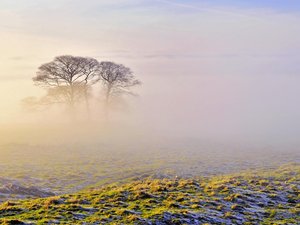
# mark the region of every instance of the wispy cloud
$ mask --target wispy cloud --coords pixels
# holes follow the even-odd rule
[[[290,13],[300,12],[300,2],[296,0],[275,1],[265,0],[254,0],[250,1],[232,0],[216,0],[212,1],[206,0],[199,1],[195,0],[157,0],[158,2],[162,2],[175,5],[179,7],[193,9],[199,9],[212,12],[235,14],[240,14],[232,10],[227,9],[239,9],[251,11],[257,11],[262,10],[266,12],[267,11]]]
[[[199,6],[198,4],[192,4],[182,3],[174,1],[166,0],[155,0],[158,2],[166,4],[171,5],[182,8],[200,11],[205,12],[215,13],[219,14],[223,14],[232,16],[243,17],[254,19],[258,19],[253,15],[248,14],[244,13],[241,13],[241,11],[234,11],[233,9],[221,7],[216,8],[216,7]]]

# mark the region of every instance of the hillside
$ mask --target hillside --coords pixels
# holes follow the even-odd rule
[[[203,177],[191,179],[161,179],[149,178],[118,185],[116,184],[97,189],[88,190],[77,193],[45,198],[4,202],[0,206],[0,220],[2,224],[162,224],[283,224],[300,224],[300,164],[289,164],[274,170],[265,170],[246,172],[230,175]]]

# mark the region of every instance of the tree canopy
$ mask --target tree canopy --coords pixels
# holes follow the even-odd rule
[[[103,99],[103,107],[107,109],[113,98],[114,97],[119,97],[125,94],[133,94],[131,88],[142,83],[136,78],[131,69],[121,64],[108,61],[99,62],[98,60],[90,57],[85,57],[68,55],[56,56],[52,61],[41,65],[33,79],[34,84],[43,88],[46,89],[46,94],[40,98],[33,97],[29,97],[23,100],[23,105],[38,106],[50,106],[56,104],[63,104],[73,111],[75,111],[76,107],[82,105],[84,102],[88,113],[90,110],[89,103],[91,99],[96,100],[93,96],[98,95],[97,101]],[[96,86],[97,91],[93,91],[93,86]],[[100,89],[105,90],[101,92],[98,90]],[[105,93],[102,97],[101,93]]]

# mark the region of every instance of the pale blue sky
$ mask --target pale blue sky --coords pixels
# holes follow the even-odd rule
[[[299,11],[300,9],[300,2],[297,0],[250,0],[252,1],[246,0],[215,0],[211,1],[205,0],[207,1],[197,0],[180,0],[176,1],[172,1],[174,2],[178,2],[186,4],[205,4],[218,7],[218,6],[225,7],[231,7],[250,8],[254,9],[261,8],[267,8],[272,9],[278,11]]]
[[[176,3],[193,5],[197,6],[202,5],[207,5],[217,7],[230,7],[253,8],[268,8],[280,11],[296,11],[300,10],[300,2],[297,0],[254,0],[250,1],[246,0],[216,0],[212,1],[206,0],[166,0],[168,1],[160,0],[118,0],[110,1],[104,0],[95,1],[91,0],[83,2],[83,1],[74,0],[70,1],[66,0],[55,1],[47,0],[28,0],[24,1],[20,0],[1,0],[0,4],[1,8],[12,9],[16,10],[19,9],[28,9],[34,7],[55,7],[55,5],[59,5],[67,2],[71,4],[77,4],[81,2],[81,5],[87,5],[91,3],[101,6],[105,5],[110,7],[112,6],[125,7],[137,5],[142,5],[147,6],[156,5],[161,6],[160,3],[165,2]]]

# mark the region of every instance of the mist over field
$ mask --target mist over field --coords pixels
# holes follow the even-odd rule
[[[221,153],[231,149],[240,154],[275,151],[299,153],[300,109],[298,102],[300,77],[298,76],[299,68],[299,39],[300,31],[297,25],[300,16],[296,10],[267,3],[253,3],[253,5],[214,3],[191,1],[187,2],[171,1],[140,2],[128,0],[111,3],[104,1],[91,1],[86,4],[76,1],[56,1],[30,2],[24,3],[4,0],[1,4],[1,58],[0,85],[1,89],[0,138],[1,145],[24,145],[41,146],[41,153],[43,148],[50,148],[52,152],[60,151],[58,146],[75,146],[83,152],[87,152],[90,146],[105,144],[115,154],[125,149],[144,154],[155,149],[162,154],[168,150],[180,151],[187,142],[193,146],[210,146],[212,142]],[[94,58],[100,62],[109,61],[124,64],[142,84],[129,89],[130,93],[121,94],[110,107],[108,117],[105,108],[105,87],[102,82],[91,83],[89,91],[89,114],[82,103],[78,104],[75,111],[70,110],[65,103],[53,104],[47,100],[51,94],[47,88],[36,83],[31,79],[37,76],[40,66],[51,61],[59,55],[70,55]],[[202,152],[209,155],[214,149],[195,147],[192,152]],[[290,157],[296,162],[300,158]],[[101,146],[97,154],[101,155]]]
[[[236,3],[227,5],[221,1],[217,3],[190,1],[191,2],[157,1],[152,4],[143,1],[139,3],[131,0],[111,3],[104,1],[91,1],[87,5],[75,0],[71,6],[69,0],[55,3],[51,1],[20,3],[12,1],[3,1],[1,13],[2,20],[1,63],[1,114],[0,119],[2,126],[28,126],[40,124],[42,130],[50,124],[65,123],[69,120],[58,112],[43,112],[39,114],[29,114],[22,109],[20,101],[25,97],[42,95],[45,91],[33,85],[32,78],[41,64],[51,61],[56,55],[69,54],[94,57],[100,61],[110,60],[127,65],[144,84],[135,90],[140,97],[126,99],[131,102],[117,113],[116,117],[136,132],[147,132],[161,135],[216,139],[237,142],[241,141],[258,142],[263,145],[274,144],[298,144],[300,108],[297,103],[300,92],[298,87],[299,79],[299,41],[298,12],[289,8],[261,2],[251,5]],[[101,106],[95,106],[94,120],[103,120],[101,113]],[[100,91],[93,92],[95,99],[99,99]],[[100,26],[97,21],[103,21]]]
[[[259,1],[219,0],[215,1],[177,0],[117,0],[113,1],[99,0],[48,0],[34,1],[0,0],[0,224],[196,224],[299,224],[300,107],[298,103],[300,94],[300,41],[300,4],[295,1]]]

